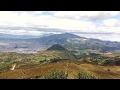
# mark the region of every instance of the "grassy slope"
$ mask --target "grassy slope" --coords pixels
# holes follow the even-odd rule
[[[10,53],[4,53],[0,55],[0,69],[2,65],[3,66],[6,66],[11,64],[15,62],[20,62],[30,64],[30,63],[33,64],[37,64],[41,61],[47,60],[48,61],[52,59],[59,59],[57,60],[62,59],[70,59],[75,60],[76,59],[73,55],[66,51],[60,52],[62,51],[42,51],[40,52],[39,52],[35,54],[21,54],[9,52]]]
[[[74,75],[75,75],[81,70],[85,70],[87,72],[91,73],[96,76],[100,78],[107,79],[120,78],[120,66],[103,66],[88,64],[81,64],[77,61],[63,61],[59,62],[53,63],[42,65],[38,65],[31,67],[25,69],[25,67],[29,67],[25,65],[24,67],[22,66],[17,68],[13,71],[10,71],[10,70],[7,72],[2,73],[0,74],[0,78],[6,78],[4,79],[14,78],[16,79],[21,78],[19,79],[26,78],[33,78],[37,77],[42,78],[46,75],[51,71],[56,69],[60,71],[63,71],[68,72],[68,78],[70,79],[74,79]]]

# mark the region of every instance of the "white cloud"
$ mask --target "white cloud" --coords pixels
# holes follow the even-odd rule
[[[94,38],[104,40],[115,41],[119,41],[120,43],[120,34],[114,34],[110,33],[112,34],[76,34],[78,35],[89,38]]]
[[[105,26],[115,26],[119,20],[117,19],[106,19],[108,20],[104,20],[103,23]]]
[[[61,18],[68,18],[75,19],[88,20],[98,20],[96,19],[100,20],[98,19],[104,19],[109,18],[109,17],[118,15],[120,12],[118,11],[65,11],[67,12],[63,11],[59,11],[55,13],[54,16]]]
[[[115,18],[116,16],[119,17],[120,13],[119,11],[48,11],[47,13],[44,11],[0,11],[0,28],[3,27],[16,27],[16,30],[9,29],[0,29],[0,33],[18,34],[22,34],[37,35],[41,35],[44,33],[40,31],[42,30],[40,29],[27,29],[23,27],[31,27],[40,28],[44,28],[44,30],[52,29],[55,31],[51,31],[55,33],[58,29],[62,31],[60,32],[91,32],[96,33],[94,32],[101,33],[105,32],[108,33],[120,33],[120,22],[119,18]],[[17,29],[17,27],[22,27],[22,29]],[[99,38],[101,38],[104,36],[100,37],[99,35]],[[97,22],[98,20],[99,22],[99,23]]]
[[[1,30],[0,28],[0,33],[10,34],[17,35],[32,35],[39,36],[43,34],[43,32],[36,31],[32,30],[9,30],[11,29],[5,30]]]

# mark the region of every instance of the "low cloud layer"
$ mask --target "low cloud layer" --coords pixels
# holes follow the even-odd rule
[[[88,36],[82,34],[82,32],[87,33],[93,33],[89,36],[92,38],[92,37],[96,38],[109,40],[120,41],[118,38],[120,38],[120,12],[118,11],[0,11],[0,33],[10,34],[21,35],[33,35],[37,36],[42,35],[46,33],[62,33],[64,32],[81,33],[83,36],[88,37]],[[101,33],[101,35],[99,34],[95,34],[97,33]],[[108,36],[112,35],[111,36],[111,37]],[[102,34],[105,33],[107,34]],[[111,33],[113,34],[108,34]]]

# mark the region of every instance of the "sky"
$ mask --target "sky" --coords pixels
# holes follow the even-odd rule
[[[45,34],[53,33],[56,34],[68,32],[68,33],[72,33],[89,38],[95,38],[103,40],[118,41],[120,41],[120,11],[0,11],[0,33],[18,35],[28,35],[41,36]]]

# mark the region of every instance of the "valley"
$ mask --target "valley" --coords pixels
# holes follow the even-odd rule
[[[87,53],[92,51],[95,52],[102,52],[102,53],[106,52],[119,53],[120,51],[120,42],[104,41],[98,39],[94,39],[88,38],[83,37],[68,33],[64,33],[62,34],[54,34],[46,36],[41,37],[41,38],[25,39],[17,39],[1,38],[0,41],[0,52],[10,52],[27,53],[36,53],[38,51],[45,50],[49,47],[55,44],[59,44],[68,49],[69,51],[74,52],[83,52],[83,51],[87,52]]]
[[[0,39],[0,79],[64,79],[115,79],[119,79],[120,77],[120,42],[104,41],[97,39],[86,38],[69,33],[65,33],[63,34],[56,34],[40,37],[42,38],[26,39],[9,39],[3,38],[5,39]]]

